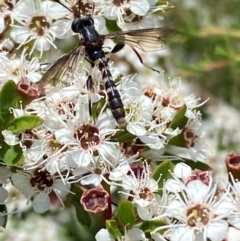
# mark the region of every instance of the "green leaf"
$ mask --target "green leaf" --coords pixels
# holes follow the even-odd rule
[[[121,31],[121,30],[118,26],[116,22],[116,20],[113,20],[105,19],[106,21],[106,26],[109,32],[112,32]]]
[[[5,122],[1,114],[0,115],[0,131],[4,130],[5,128]]]
[[[75,206],[76,212],[76,216],[78,221],[84,226],[89,228],[91,226],[92,222],[91,218],[88,212],[86,212],[80,202],[81,197],[83,192],[80,188],[73,184],[72,183],[71,190],[72,193],[70,193],[67,195],[67,199]]]
[[[188,119],[185,115],[186,111],[187,111],[187,108],[185,104],[178,112],[175,116],[171,122],[169,126],[169,128],[176,129],[177,127],[181,129],[183,129],[187,123]]]
[[[92,104],[91,109],[93,120],[97,120],[99,115],[101,112],[104,106],[106,110],[107,106],[106,105],[106,98],[102,98],[97,102]]]
[[[112,234],[115,239],[122,237],[122,235],[118,228],[117,222],[114,220],[107,220],[106,223],[107,230]]]
[[[19,106],[19,95],[17,87],[14,81],[10,80],[3,85],[3,86],[0,93],[0,108],[1,112],[9,112],[9,108],[11,107],[14,108],[18,108]]]
[[[218,45],[215,49],[216,56],[217,55],[223,57],[226,59],[228,59],[230,55],[228,51],[223,48],[219,46]]]
[[[0,111],[2,118],[3,121],[4,119],[4,125],[3,123],[4,128],[1,129],[3,130],[7,126],[9,121],[13,118],[13,114],[10,112],[10,108],[18,108],[19,106],[19,94],[15,82],[10,80],[11,81],[7,81],[3,86],[0,93]]]
[[[123,130],[121,130],[119,131],[113,136],[111,138],[112,141],[123,143],[130,142],[135,138],[137,137],[133,135],[127,131]]]
[[[9,215],[2,216],[4,215],[1,215],[0,220],[0,227],[6,227],[8,216]],[[0,213],[7,213],[7,210],[6,205],[0,205]]]
[[[154,171],[152,176],[154,180],[158,181],[158,185],[159,189],[158,193],[161,197],[162,195],[162,189],[164,182],[165,182],[169,179],[173,177],[172,176],[171,172],[173,172],[173,170],[174,166],[170,160],[166,160],[156,167]]]
[[[22,149],[19,144],[13,146],[9,146],[5,142],[0,150],[0,155],[3,160],[7,165],[14,166],[19,166],[23,164],[25,159],[22,152]]]
[[[168,145],[169,145],[180,147],[184,147],[185,149],[186,145],[183,134],[181,132],[179,135],[175,136],[171,139],[169,140]]]
[[[121,83],[123,76],[122,74],[118,75],[114,80],[115,84],[118,85],[120,83]]]
[[[123,227],[128,226],[126,227],[131,228],[135,223],[134,205],[129,201],[125,201],[125,200],[120,202],[118,207],[117,210],[117,216]]]
[[[173,162],[176,164],[182,162],[183,162],[188,165],[194,170],[194,169],[198,169],[204,171],[212,170],[212,168],[207,164],[200,161],[196,161],[189,159],[184,159],[186,158],[182,159],[185,161],[179,161]]]
[[[23,131],[30,130],[38,126],[43,122],[41,118],[37,116],[33,115],[29,115],[27,116],[23,116],[13,119],[10,123],[7,129],[13,132],[14,133],[18,133]]]
[[[200,161],[196,161],[191,159],[189,159],[179,156],[175,156],[173,155],[169,152],[165,152],[164,154],[165,156],[165,160],[170,160],[174,163],[174,167],[177,163],[184,163],[188,165],[194,170],[194,169],[198,169],[204,171],[212,170],[212,168],[206,163]],[[156,159],[156,163],[159,164],[159,163],[161,164],[163,160],[164,156],[160,156],[162,157],[158,159]]]
[[[161,220],[153,220],[149,221],[146,221],[141,224],[140,229],[143,230],[145,234],[150,233],[156,229],[156,228],[166,225],[166,223]]]
[[[167,1],[162,1],[158,0],[156,4],[157,6],[161,6],[162,7],[162,11],[167,11],[171,10],[175,8],[176,7]]]

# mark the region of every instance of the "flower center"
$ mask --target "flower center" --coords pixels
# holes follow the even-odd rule
[[[189,183],[191,181],[195,180],[199,180],[206,185],[209,185],[210,181],[209,172],[205,171],[201,171],[196,169],[188,178],[187,183]]]
[[[193,147],[195,146],[195,142],[198,137],[198,136],[194,134],[192,130],[187,128],[184,128],[183,130],[183,134],[185,143],[188,148]]]
[[[4,12],[5,8],[6,9],[12,10],[14,6],[13,5],[12,1],[10,0],[3,0],[5,1],[0,1],[0,12]]]
[[[27,130],[23,133],[20,133],[19,135],[19,139],[22,139],[22,144],[28,148],[31,148],[32,145],[34,140],[39,139],[36,133],[35,134],[33,130]]]
[[[83,1],[85,2],[81,1],[80,6],[79,6],[79,0],[78,0],[74,3],[76,4],[71,5],[70,10],[71,8],[72,12],[77,13],[79,14],[79,7],[80,7],[80,13],[81,16],[85,16],[89,14],[91,15],[93,7],[93,4],[85,1]]]
[[[50,25],[46,18],[43,16],[37,16],[32,18],[32,21],[29,27],[30,27],[31,30],[36,32],[38,36],[44,36],[44,31],[45,29],[50,27]]]
[[[145,188],[142,188],[139,197],[140,195],[140,198],[147,200],[152,200],[153,196],[153,194],[148,187],[143,187]]]
[[[135,139],[134,139],[130,142],[126,142],[121,144],[121,150],[124,154],[126,156],[132,156],[136,154],[140,154],[144,152],[144,149],[146,145],[138,138],[137,138]]]
[[[139,101],[133,101],[127,105],[126,108],[126,112],[127,112],[129,117],[128,117],[130,122],[138,121],[141,118],[142,114],[142,109],[140,104]]]
[[[205,207],[199,204],[191,208],[187,211],[188,221],[188,225],[192,227],[197,226],[201,225],[199,224],[206,225],[209,221],[209,210]]]
[[[95,127],[88,124],[81,125],[77,131],[75,132],[74,137],[76,139],[80,141],[82,148],[86,150],[90,147],[98,145],[100,143],[99,134],[99,130]]]
[[[37,187],[40,190],[45,190],[45,188],[50,187],[53,185],[53,180],[50,173],[49,172],[45,170],[40,170],[39,168],[34,171],[34,175],[31,179],[30,182],[33,187]]]
[[[64,146],[58,142],[55,138],[54,136],[51,140],[50,138],[49,145],[49,147],[53,153],[58,151]]]
[[[59,115],[67,115],[68,117],[69,113],[70,113],[74,115],[75,117],[76,112],[75,107],[75,103],[73,101],[69,100],[64,100],[66,101],[62,101],[58,103],[57,110]]]
[[[124,0],[113,0],[112,4],[116,6],[117,7],[121,7],[126,1]],[[127,2],[128,2],[129,1],[127,1]]]

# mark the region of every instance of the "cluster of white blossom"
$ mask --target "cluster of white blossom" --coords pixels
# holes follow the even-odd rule
[[[217,185],[213,183],[211,172],[197,170],[193,171],[189,166],[183,163],[179,163],[174,167],[173,178],[171,178],[164,184],[162,197],[156,194],[157,182],[149,178],[141,188],[145,187],[148,191],[148,198],[141,201],[135,195],[134,200],[137,205],[137,210],[139,217],[143,220],[148,220],[157,221],[162,220],[163,222],[150,233],[152,239],[156,241],[165,241],[169,240],[174,241],[197,240],[201,241],[214,240],[235,240],[233,239],[225,239],[231,237],[235,229],[229,229],[230,226],[238,229],[240,224],[239,209],[239,182],[235,182],[224,190],[217,192]],[[128,240],[148,240],[142,230],[137,227],[125,231],[124,238]],[[97,241],[109,240],[107,241],[115,240],[110,232],[105,229],[101,229],[96,236]],[[134,186],[138,187],[144,183],[137,183],[137,179]],[[130,182],[124,181],[130,185],[134,185],[133,181]],[[153,226],[157,224],[152,223]]]
[[[0,56],[0,86],[3,87],[0,93],[0,109],[5,111],[0,122],[2,140],[0,154],[3,160],[0,169],[0,203],[5,205],[8,194],[5,185],[9,182],[23,194],[36,212],[44,213],[54,206],[53,197],[58,199],[64,208],[66,197],[75,195],[73,187],[84,190],[79,202],[87,212],[95,213],[108,212],[107,219],[115,219],[110,207],[112,202],[117,205],[123,200],[131,202],[138,218],[135,225],[120,228],[122,236],[115,237],[106,229],[101,229],[96,236],[96,241],[119,240],[147,240],[151,238],[156,241],[165,240],[213,240],[223,240],[228,234],[228,228],[230,224],[235,227],[239,226],[239,208],[237,204],[239,193],[237,182],[218,193],[210,172],[195,170],[184,164],[176,164],[173,173],[167,169],[164,174],[157,172],[164,160],[175,160],[179,162],[186,160],[207,162],[209,152],[205,146],[200,113],[198,109],[202,104],[194,95],[186,96],[181,93],[181,83],[167,83],[161,74],[155,82],[158,84],[145,87],[136,80],[136,76],[121,77],[112,67],[110,69],[124,105],[126,125],[120,126],[113,117],[108,105],[106,89],[102,88],[101,71],[94,67],[91,72],[95,85],[90,97],[86,86],[89,70],[79,65],[80,72],[72,73],[70,86],[57,86],[41,97],[38,91],[38,82],[45,73],[37,57],[28,58],[36,55],[36,50],[42,55],[52,47],[57,48],[56,39],[66,41],[75,39],[70,27],[74,16],[69,10],[76,11],[79,1],[68,0],[62,2],[66,8],[57,1],[39,0],[22,0],[20,1],[6,1],[1,10],[2,20],[0,26],[3,36],[11,38],[2,42]],[[116,20],[122,29],[130,28],[123,23],[131,22],[136,16],[147,19],[154,12],[168,8],[168,1],[164,5],[152,0],[106,1],[93,0],[96,27],[106,33],[105,19]],[[21,101],[15,106],[10,106],[7,111],[2,106],[9,103],[2,99],[11,79],[16,85]],[[139,227],[141,222],[156,221],[162,221],[147,234]],[[8,211],[0,212],[0,226],[4,227]],[[82,1],[82,5],[85,9],[77,10],[82,14],[87,8],[87,1]],[[17,164],[10,164],[10,156],[15,161],[19,158]],[[89,99],[91,99],[92,116],[89,112]],[[177,157],[184,151],[185,157]],[[146,26],[137,24],[135,26],[141,28]],[[34,121],[41,120],[37,125]],[[153,82],[150,76],[148,82]]]
[[[6,37],[11,38],[5,44],[5,48],[10,50],[17,45],[19,49],[22,46],[27,46],[31,49],[30,54],[32,54],[35,50],[39,51],[41,55],[52,47],[57,48],[55,41],[57,38],[63,40],[72,38],[73,32],[70,30],[74,15],[70,11],[70,10],[77,15],[79,12],[78,8],[79,0],[68,0],[60,2],[64,4],[67,8],[58,3],[58,1],[44,0],[4,0],[0,5],[1,6],[0,13],[0,32]],[[149,16],[148,12],[163,11],[168,8],[169,3],[167,2],[158,6],[156,5],[157,1],[143,0],[119,1],[101,1],[95,0],[89,2],[85,0],[80,2],[81,7],[80,14],[89,14],[89,4],[93,5],[91,13],[94,17],[95,26],[99,33],[107,33],[105,18],[112,20],[117,20],[119,27],[125,30],[129,30],[130,26],[127,22],[133,23],[135,20],[136,24],[131,24],[131,28],[146,28],[148,23],[151,22],[151,26],[158,19],[153,15]],[[146,18],[146,22],[138,18]]]

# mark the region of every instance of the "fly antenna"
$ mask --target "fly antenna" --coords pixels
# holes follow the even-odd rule
[[[59,0],[54,0],[57,2],[65,8],[67,9],[74,14],[75,17],[80,17],[80,14],[78,14],[64,4]]]
[[[96,3],[92,2],[92,9],[91,16],[94,16],[95,4]]]
[[[81,0],[79,0],[78,3],[78,8],[79,10],[78,17],[81,18]]]

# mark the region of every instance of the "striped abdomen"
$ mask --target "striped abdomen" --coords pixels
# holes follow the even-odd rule
[[[107,92],[108,100],[109,107],[111,111],[114,118],[115,118],[119,125],[121,125],[125,124],[125,112],[124,110],[122,101],[118,91],[114,82],[111,74],[109,70],[108,64],[105,60],[101,58],[100,60],[99,67],[100,71],[101,69],[102,76],[102,80],[103,80],[106,91]]]

